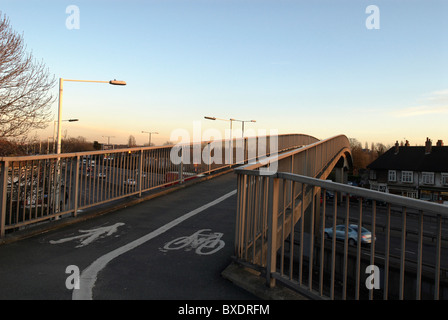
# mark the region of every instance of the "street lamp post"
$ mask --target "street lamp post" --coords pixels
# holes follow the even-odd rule
[[[77,82],[107,83],[113,85],[126,85],[126,81],[119,81],[115,80],[105,81],[81,80],[66,79],[59,78],[59,92],[58,115],[58,123],[57,146],[57,153],[58,155],[61,153],[61,127],[62,118],[61,120],[62,112],[63,90],[63,85],[64,81]],[[55,209],[55,213],[59,213],[60,205],[59,201],[60,197],[60,192],[59,188],[61,171],[59,155],[57,160],[56,180]],[[60,217],[56,217],[57,220]],[[76,215],[76,208],[75,213]]]
[[[148,138],[149,140],[148,145],[150,148],[151,144],[151,135],[154,134],[160,134],[157,132],[150,132],[142,131],[142,133],[146,133],[150,136]]]

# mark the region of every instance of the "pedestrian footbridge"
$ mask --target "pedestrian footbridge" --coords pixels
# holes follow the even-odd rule
[[[145,147],[87,152],[0,158],[0,241],[6,241],[8,237],[33,225],[44,222],[50,224],[56,220],[83,215],[85,211],[129,198],[154,196],[185,185],[213,177],[217,173],[234,170],[237,177],[237,194],[234,262],[257,271],[271,288],[281,284],[313,299],[394,299],[447,298],[445,251],[444,222],[448,214],[448,207],[346,185],[346,174],[353,161],[347,136],[341,135],[322,140],[304,134],[288,134],[157,147]],[[325,230],[351,229],[353,225],[366,227],[370,231],[371,241],[367,246],[358,240],[354,246],[347,232],[340,237]],[[358,227],[356,239],[362,239],[362,230]],[[413,256],[405,253],[410,251],[415,252]]]

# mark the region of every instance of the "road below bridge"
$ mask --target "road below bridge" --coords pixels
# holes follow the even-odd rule
[[[221,272],[230,264],[234,249],[234,232],[236,208],[236,175],[230,173],[138,204],[33,237],[6,244],[0,245],[0,299],[28,299],[69,300],[74,298],[89,299],[199,299],[203,300],[218,299],[256,299],[256,297],[222,277]],[[81,273],[80,289],[72,289],[76,285],[76,269]]]

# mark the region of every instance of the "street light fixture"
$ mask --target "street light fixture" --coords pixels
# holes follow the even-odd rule
[[[142,133],[147,133],[149,136],[149,140],[148,145],[150,148],[151,144],[151,135],[154,134],[160,134],[157,132],[150,132],[142,131]]]

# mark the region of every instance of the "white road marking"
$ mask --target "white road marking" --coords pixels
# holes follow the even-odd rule
[[[80,279],[80,289],[74,289],[72,295],[72,300],[92,300],[93,296],[92,291],[96,281],[98,273],[111,261],[115,258],[162,234],[177,225],[203,211],[219,203],[236,194],[237,190],[233,190],[219,198],[192,211],[172,221],[150,233],[125,245],[110,252],[102,256],[96,260],[89,266],[83,270]]]

